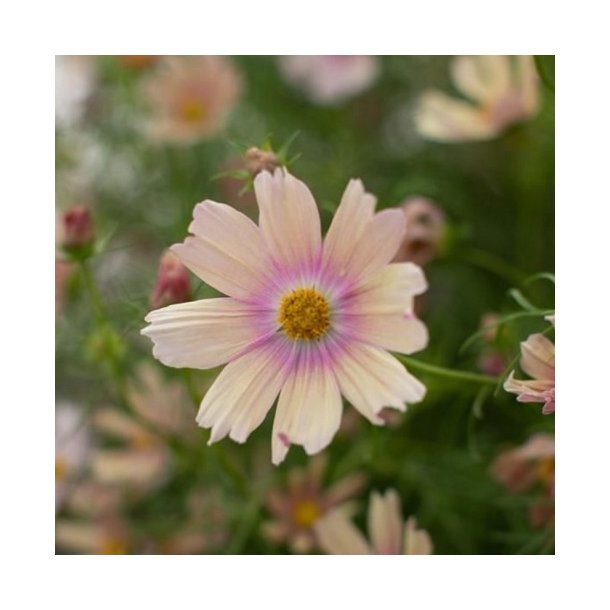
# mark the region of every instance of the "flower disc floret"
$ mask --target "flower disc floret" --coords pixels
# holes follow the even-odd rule
[[[286,335],[291,338],[305,340],[319,339],[324,336],[330,327],[330,306],[328,300],[318,291],[314,288],[299,288],[285,295],[281,300],[279,308],[278,321]]]

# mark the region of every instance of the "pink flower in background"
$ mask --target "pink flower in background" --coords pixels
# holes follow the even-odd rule
[[[521,343],[521,356],[520,365],[523,371],[534,379],[528,380],[519,380],[514,378],[513,370],[504,384],[504,389],[508,392],[517,394],[517,401],[524,403],[544,403],[542,412],[547,415],[555,412],[555,345],[547,338],[540,333],[529,335],[526,341]],[[554,315],[547,318],[554,326]]]
[[[189,275],[187,270],[176,255],[168,250],[163,255],[160,260],[158,274],[156,283],[150,298],[150,305],[154,308],[158,308],[172,304],[185,302],[189,300],[191,296],[191,292]]]
[[[435,89],[425,91],[420,99],[415,118],[416,128],[423,137],[441,142],[459,142],[473,140],[484,140],[494,138],[510,125],[526,120],[535,115],[539,107],[538,76],[531,56],[462,56],[454,59],[450,67],[452,80],[456,88],[467,100],[453,97]]]
[[[192,143],[215,135],[221,130],[227,115],[238,99],[241,89],[241,79],[236,69],[228,59],[218,56],[183,56],[179,57],[167,57],[160,61],[155,72],[143,83],[143,97],[150,106],[152,114],[148,124],[148,132],[153,138],[178,143]]]
[[[490,469],[492,476],[512,493],[517,494],[527,492],[538,486],[541,491],[541,497],[529,508],[530,522],[534,528],[553,521],[554,515],[555,446],[553,437],[542,432],[534,435],[520,447],[505,451],[496,458]]]
[[[56,521],[55,537],[57,545],[64,550],[88,554],[128,554],[133,543],[128,528],[120,518],[102,518],[91,520],[61,519]]]
[[[207,200],[197,205],[189,230],[193,235],[172,249],[201,280],[230,296],[174,305],[147,314],[148,325],[142,332],[154,341],[153,355],[168,366],[206,369],[228,363],[204,397],[196,420],[202,427],[211,428],[210,444],[227,436],[240,443],[262,422],[279,394],[272,435],[272,462],[282,462],[291,444],[302,445],[311,456],[329,445],[341,423],[342,395],[373,424],[382,425],[381,408],[389,406],[403,411],[406,403],[420,402],[426,390],[387,350],[410,354],[425,348],[428,338],[426,327],[413,313],[413,298],[428,288],[421,269],[412,263],[389,264],[404,236],[403,212],[393,209],[374,214],[375,200],[357,179],[349,183],[324,241],[322,243],[319,212],[307,186],[280,168],[272,175],[264,170],[255,177],[254,185],[260,212],[259,226],[228,205]]]
[[[168,474],[170,466],[170,454],[164,439],[167,434],[180,437],[185,441],[193,440],[189,403],[181,385],[175,382],[164,381],[158,371],[150,365],[143,365],[138,368],[135,380],[127,388],[129,401],[139,418],[134,417],[110,407],[97,409],[93,418],[94,427],[99,432],[121,443],[117,447],[98,449],[92,455],[92,469],[94,478],[103,484],[125,486],[135,492],[148,492],[162,484]]]
[[[69,402],[60,402],[55,405],[55,471],[56,493],[56,509],[62,504],[68,492],[70,485],[88,465],[92,447],[90,429],[86,419],[84,410]]]
[[[377,77],[379,70],[377,58],[372,56],[352,56],[348,55],[328,56],[305,55],[303,56],[286,56],[279,59],[280,70],[287,82],[296,87],[303,90],[315,103],[327,105],[338,104],[360,93],[369,87]]]
[[[446,229],[446,222],[444,213],[434,202],[424,197],[415,196],[407,199],[402,205],[406,229],[404,238],[394,260],[398,262],[405,261],[410,261],[422,266],[433,260],[437,256],[442,244]]]
[[[315,522],[328,511],[356,495],[363,487],[366,481],[364,475],[352,474],[329,487],[324,489],[323,481],[327,463],[326,457],[320,455],[313,458],[305,469],[297,467],[289,472],[287,488],[284,492],[274,488],[267,494],[266,505],[269,512],[274,516],[274,520],[263,523],[262,528],[263,535],[269,540],[277,544],[286,542],[294,553],[307,553],[317,546],[316,538],[313,527]]]
[[[424,530],[418,529],[416,521],[412,516],[403,526],[400,500],[395,490],[387,490],[384,496],[376,492],[371,493],[368,516],[368,529],[371,540],[370,544],[351,521],[347,509],[339,508],[332,511],[318,520],[314,526],[320,545],[325,552],[331,554],[354,554],[417,555],[432,554],[433,546],[429,534]]]

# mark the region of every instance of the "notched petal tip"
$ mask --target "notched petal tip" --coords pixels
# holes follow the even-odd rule
[[[277,466],[283,462],[286,456],[291,445],[291,441],[287,434],[281,432],[276,434],[274,439],[272,441],[272,461],[273,465]]]

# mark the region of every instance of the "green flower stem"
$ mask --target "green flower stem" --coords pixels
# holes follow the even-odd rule
[[[118,402],[122,408],[129,412],[130,416],[149,432],[161,439],[169,446],[176,451],[180,451],[181,447],[178,441],[164,433],[160,429],[138,413],[132,406],[128,396],[125,371],[121,358],[115,351],[111,350],[108,354],[110,360],[109,369],[111,380],[116,389]],[[79,265],[86,289],[90,299],[97,329],[102,333],[106,331],[113,332],[111,324],[107,319],[104,311],[102,298],[86,260],[80,260]]]
[[[103,311],[102,301],[101,296],[97,287],[90,268],[85,260],[83,260],[78,262],[84,282],[91,301],[93,311],[97,324],[101,325],[106,323],[105,317]]]
[[[198,410],[201,402],[201,397],[194,383],[192,375],[190,369],[181,369],[182,376],[185,383],[186,389],[196,411]]]
[[[216,456],[224,471],[231,480],[237,490],[242,496],[247,497],[248,495],[248,482],[246,476],[240,471],[227,454],[223,446],[217,443],[212,446]]]
[[[496,386],[500,380],[496,377],[470,372],[448,369],[413,359],[409,357],[400,355],[395,355],[403,364],[411,369],[439,377],[470,383],[475,383],[481,385],[485,385]]]

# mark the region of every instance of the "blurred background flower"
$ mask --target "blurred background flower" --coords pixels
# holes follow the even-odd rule
[[[554,515],[555,444],[553,436],[543,433],[539,433],[532,436],[520,447],[502,452],[491,465],[492,476],[514,494],[521,494],[535,489],[534,501],[529,504],[529,519],[533,527],[540,527],[553,523]]]
[[[56,56],[55,63],[55,116],[56,124],[65,127],[73,127],[83,118],[86,111],[86,104],[90,101],[96,82],[96,65],[95,58],[90,56]]]
[[[265,503],[266,507],[273,519],[262,524],[262,534],[274,544],[287,544],[295,553],[307,553],[318,546],[314,528],[316,521],[331,509],[356,496],[367,483],[363,475],[355,474],[326,487],[324,482],[327,460],[324,455],[318,455],[311,459],[306,469],[298,468],[291,470],[288,474],[285,489],[275,488],[268,492]]]
[[[348,55],[326,56],[287,56],[279,58],[279,65],[281,73],[288,83],[300,89],[314,102],[320,104],[338,104],[362,92],[372,84],[379,72],[379,66],[376,58],[372,56],[352,56]]]
[[[155,73],[150,75],[143,83],[142,95],[151,110],[147,131],[153,138],[178,143],[188,144],[217,134],[222,127],[227,115],[236,101],[241,92],[241,79],[236,69],[229,59],[217,56],[165,57],[155,69]]]
[[[422,94],[416,116],[417,129],[423,137],[443,142],[454,142],[494,138],[511,124],[531,118],[539,109],[538,77],[531,56],[484,56],[464,56],[453,59],[450,66],[452,80],[455,87],[468,101],[453,97],[434,89],[428,90]]]
[[[401,204],[405,217],[406,232],[402,243],[394,259],[395,262],[410,261],[423,266],[438,256],[442,248],[446,227],[446,223],[444,214],[440,207],[430,200],[424,197],[411,197]]]
[[[393,555],[400,554],[413,555],[432,554],[433,546],[429,534],[424,530],[418,529],[415,518],[410,517],[403,526],[399,495],[391,488],[382,495],[376,492],[371,493],[368,517],[368,529],[371,540],[370,545],[351,522],[348,512],[343,508],[335,509],[317,521],[314,528],[320,544],[324,551],[330,554],[376,554]]]
[[[92,442],[90,430],[82,409],[68,402],[61,402],[56,404],[55,419],[55,501],[56,509],[60,506],[68,492],[68,486],[75,481],[77,476],[87,467],[92,448]]]

